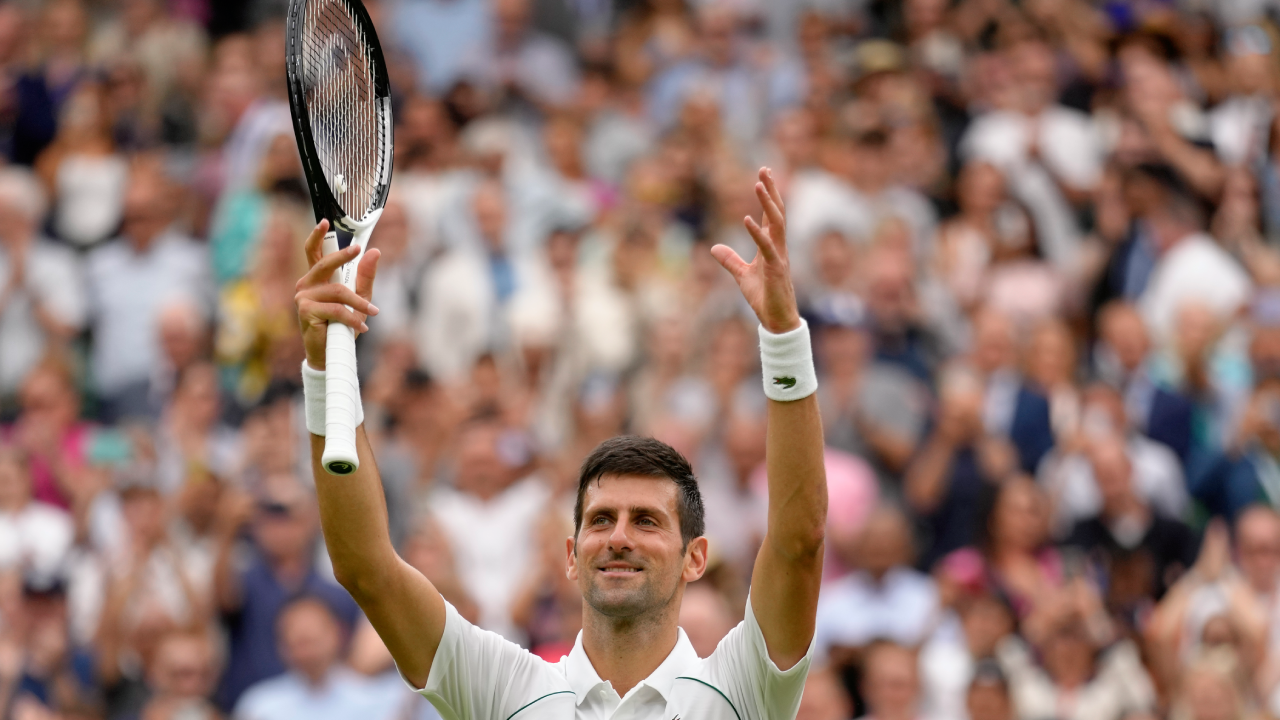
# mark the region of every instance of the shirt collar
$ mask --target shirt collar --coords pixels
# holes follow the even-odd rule
[[[676,645],[664,661],[646,678],[639,685],[646,686],[654,689],[666,700],[670,700],[674,680],[683,673],[690,672],[699,659],[683,628],[677,628],[678,636]],[[573,648],[566,660],[566,674],[571,688],[575,695],[576,704],[580,706],[594,688],[609,684],[600,678],[583,647],[582,632],[580,631]]]

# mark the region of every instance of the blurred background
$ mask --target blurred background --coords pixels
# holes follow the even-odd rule
[[[764,419],[753,316],[707,250],[715,242],[754,253],[743,227],[758,166],[770,165],[787,201],[792,271],[815,342],[831,496],[825,584],[802,720],[1239,720],[1280,716],[1280,106],[1280,4],[1271,0],[367,0],[392,68],[396,123],[395,185],[372,242],[384,254],[373,299],[382,310],[358,345],[367,429],[380,463],[396,547],[468,618],[553,661],[569,650],[580,627],[580,595],[562,571],[578,462],[598,442],[622,431],[657,436],[693,459],[707,502],[712,569],[685,594],[681,623],[704,656],[740,618],[765,515]],[[312,218],[284,97],[284,0],[10,0],[0,6],[0,716],[17,720],[424,719],[437,716],[399,681],[387,652],[328,568],[318,528],[299,389],[302,350],[292,299]]]

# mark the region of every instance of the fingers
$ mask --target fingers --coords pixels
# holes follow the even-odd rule
[[[319,259],[296,285],[298,290],[317,285],[330,283],[333,272],[357,256],[362,248],[353,244],[342,250],[332,253]]]
[[[768,233],[749,216],[744,218],[744,225],[759,249],[760,255],[764,258],[766,262],[773,262],[778,260],[778,254],[773,242]]]
[[[737,280],[746,272],[749,266],[732,248],[722,244],[718,244],[709,249],[712,255],[722,267],[723,267]]]
[[[778,229],[776,241],[781,242],[782,232],[785,228],[785,222],[780,205],[764,183],[757,183],[755,187],[757,198],[764,211],[764,216],[768,221],[769,227]],[[772,178],[768,184],[773,185]],[[772,192],[776,192],[776,186]]]
[[[364,299],[371,299],[376,272],[381,252],[377,249],[368,250],[357,267],[357,271],[355,283],[355,294]]]
[[[303,299],[322,303],[338,303],[348,306],[356,311],[370,316],[377,315],[379,311],[366,297],[362,297],[355,291],[339,284],[334,283],[305,290],[305,296],[296,299],[300,306]]]
[[[308,237],[305,244],[305,251],[309,267],[314,266],[321,259],[323,250],[322,246],[323,240],[329,229],[329,223],[327,219],[322,219],[313,230]]]
[[[302,316],[328,322],[337,322],[349,326],[359,333],[367,332],[368,328],[359,315],[344,304],[335,302],[328,303],[320,302],[308,298],[299,302],[299,311]]]
[[[785,205],[778,189],[770,168],[764,167],[759,172],[759,176],[769,195],[779,209],[785,211]]]

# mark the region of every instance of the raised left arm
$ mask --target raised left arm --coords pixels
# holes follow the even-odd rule
[[[802,398],[788,401],[768,400],[766,459],[769,501],[767,531],[753,568],[750,603],[765,638],[770,658],[781,669],[789,669],[804,657],[813,638],[823,558],[827,504],[823,433],[816,395],[811,393]],[[766,332],[780,334],[800,329],[802,325],[791,277],[786,243],[784,205],[769,169],[763,168],[755,190],[764,212],[759,225],[750,216],[743,221],[759,249],[753,262],[747,263],[726,245],[712,247],[712,255],[732,274]],[[764,378],[786,388],[796,385],[796,377]]]

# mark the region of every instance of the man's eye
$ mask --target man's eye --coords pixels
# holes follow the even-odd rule
[[[637,523],[644,525],[656,525],[656,522],[651,518],[647,517],[643,517],[638,519]]]
[[[604,516],[598,516],[593,519],[592,524],[595,525],[599,525],[604,524],[608,522],[608,518]]]

